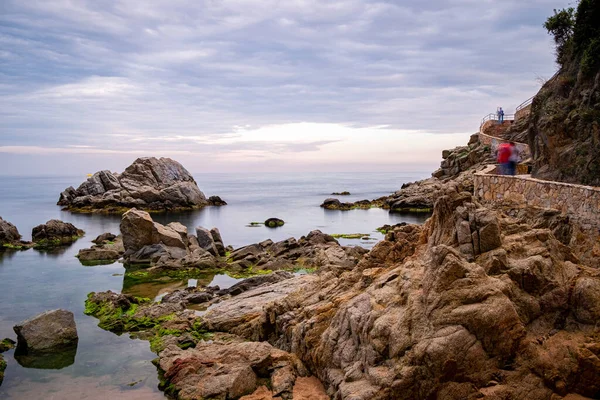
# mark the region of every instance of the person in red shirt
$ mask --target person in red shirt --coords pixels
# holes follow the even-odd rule
[[[497,161],[499,165],[499,171],[501,175],[505,175],[509,174],[510,170],[509,171],[510,166],[509,165],[511,153],[511,146],[507,143],[501,143],[498,148],[497,157]]]

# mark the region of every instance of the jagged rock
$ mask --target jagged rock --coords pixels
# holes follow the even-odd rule
[[[225,256],[226,252],[225,246],[219,230],[216,228],[212,228],[210,231],[212,237],[215,245],[215,247],[219,256]]]
[[[201,321],[205,328],[233,333],[255,341],[267,340],[281,349],[294,352],[326,382],[334,398],[372,399],[459,398],[485,398],[493,393],[506,398],[544,399],[574,393],[594,397],[600,380],[600,344],[592,329],[574,327],[581,323],[591,327],[599,317],[597,308],[600,282],[597,271],[576,265],[577,259],[548,229],[538,229],[480,205],[467,193],[451,191],[436,202],[433,216],[423,227],[408,225],[395,228],[351,270],[322,269],[317,275],[301,276],[251,290],[212,306]],[[472,234],[483,232],[483,249]],[[473,251],[465,255],[462,244],[468,244]],[[489,390],[491,380],[496,382],[495,391]],[[584,380],[578,377],[584,369],[586,373]]]
[[[28,354],[55,352],[78,345],[78,336],[73,313],[62,309],[57,310],[47,311],[32,318],[24,321],[14,326],[14,330],[17,335],[18,341],[17,352]]]
[[[0,247],[5,244],[12,244],[20,241],[21,237],[17,229],[14,225],[9,222],[4,220],[0,216]]]
[[[46,224],[38,225],[32,229],[32,240],[35,244],[35,247],[49,247],[69,244],[75,241],[84,235],[84,231],[77,228],[72,224],[57,220],[49,220]]]
[[[207,251],[214,256],[219,256],[219,250],[215,243],[215,239],[213,236],[212,232],[205,228],[201,227],[196,227],[196,235],[199,247]]]
[[[185,228],[181,229],[181,224],[167,226],[154,222],[147,212],[133,208],[125,213],[122,218],[120,226],[124,247],[127,255],[138,251],[146,246],[152,245],[163,244],[168,247],[173,247],[182,249],[186,249],[186,243],[183,238],[182,232]]]
[[[208,200],[209,203],[214,206],[223,206],[228,204],[218,196],[210,196]]]
[[[181,399],[222,398],[237,398],[252,393],[258,388],[260,378],[270,381],[273,388],[273,395],[291,398],[294,384],[297,376],[304,376],[309,375],[301,362],[292,354],[274,348],[267,343],[242,342],[240,343],[199,343],[195,348],[183,350],[173,345],[169,346],[159,354],[160,360],[160,368],[164,371],[164,375],[177,392],[177,397]]]
[[[100,235],[94,240],[91,242],[96,243],[90,248],[80,249],[76,257],[80,260],[79,261],[86,265],[105,264],[108,262],[117,260],[122,257],[125,252],[122,237],[109,233],[105,233]]]
[[[109,171],[101,171],[96,173],[76,189],[70,187],[61,193],[59,200],[57,204],[71,210],[87,212],[98,210],[102,210],[106,212],[122,212],[124,208],[134,207],[153,210],[179,210],[200,208],[210,204],[223,205],[223,201],[215,197],[210,203],[200,190],[190,173],[179,163],[169,158],[160,158],[148,157],[136,159],[122,174],[113,173]]]
[[[109,232],[107,232],[97,236],[97,238],[91,241],[96,244],[104,244],[102,243],[107,242],[114,241],[117,237],[117,235],[115,235]]]

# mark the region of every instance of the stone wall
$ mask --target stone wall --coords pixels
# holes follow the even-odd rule
[[[557,209],[581,224],[583,228],[597,230],[600,226],[600,187],[594,187],[535,179],[528,175],[507,176],[494,174],[497,166],[491,165],[474,175],[474,193],[476,197],[485,202]]]
[[[500,139],[496,137],[485,134],[480,131],[479,137],[480,142],[486,146],[489,146],[493,154],[497,150],[498,146],[502,143],[506,143],[511,142],[508,140]],[[523,161],[531,157],[531,152],[528,144],[515,142],[520,155],[521,155],[521,160]]]

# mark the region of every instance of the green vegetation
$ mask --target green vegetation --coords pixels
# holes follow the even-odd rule
[[[600,0],[580,0],[576,10],[572,7],[559,10],[554,9],[554,14],[547,19],[544,26],[553,37],[556,45],[557,63],[563,67],[569,67],[573,62],[584,75],[592,75],[600,66]]]
[[[45,249],[69,244],[74,242],[84,236],[83,234],[81,235],[74,235],[70,237],[66,238],[44,239],[38,240],[40,241],[35,242],[33,247],[36,249]]]
[[[13,340],[6,338],[1,341],[0,342],[0,353],[2,353],[11,349],[14,348],[16,343]]]
[[[135,314],[140,304],[148,303],[152,300],[145,298],[139,298],[135,297],[135,303],[131,303],[128,308],[123,309],[122,307],[114,308],[110,302],[97,302],[93,301],[94,293],[90,293],[85,303],[85,307],[84,314],[93,316],[99,319],[98,327],[119,334],[126,332],[131,332],[145,330],[153,328],[160,323],[173,318],[172,314],[153,319],[148,317],[135,317]]]
[[[7,364],[2,355],[0,353],[0,385],[3,381],[4,377],[4,371],[6,370]]]
[[[369,234],[356,233],[354,234],[333,234],[331,235],[333,238],[354,239],[360,239],[365,237],[369,237]]]
[[[14,250],[25,250],[29,248],[30,246],[25,245],[15,244],[6,243],[1,246],[4,248]]]

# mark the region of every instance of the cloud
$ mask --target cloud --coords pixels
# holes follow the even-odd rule
[[[492,2],[471,0],[433,1],[338,0],[330,2],[311,0],[157,0],[150,2],[76,0],[32,1],[4,0],[0,11],[0,147],[6,148],[61,148],[131,152],[161,150],[204,153],[211,151],[248,158],[271,153],[312,153],[324,163],[327,147],[348,145],[350,132],[382,125],[393,131],[412,131],[418,135],[476,131],[479,119],[501,104],[509,111],[538,90],[538,76],[549,77],[554,73],[552,42],[541,26],[552,9],[567,6],[566,1],[545,0]],[[314,137],[304,125],[304,135],[295,133],[304,124],[315,124],[323,137]],[[288,139],[272,131],[285,126]],[[363,161],[377,163],[376,155]]]

